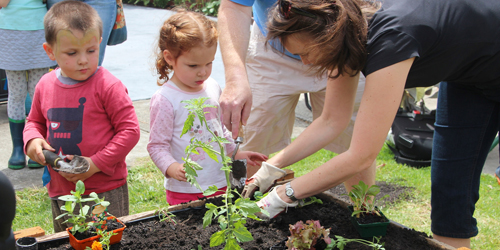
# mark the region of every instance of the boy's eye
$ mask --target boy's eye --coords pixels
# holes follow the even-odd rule
[[[68,52],[67,55],[71,56],[76,54],[76,52]]]
[[[193,68],[197,67],[197,65],[187,65],[192,68]]]
[[[94,50],[89,50],[89,53],[94,53],[96,51]]]

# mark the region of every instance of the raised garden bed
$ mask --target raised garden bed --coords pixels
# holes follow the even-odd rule
[[[176,215],[175,220],[179,223],[175,226],[165,221],[160,223],[154,211],[127,216],[118,218],[127,225],[120,243],[112,245],[111,249],[128,249],[132,250],[143,249],[168,249],[184,250],[198,249],[198,245],[205,249],[220,249],[224,247],[209,248],[210,235],[219,230],[218,224],[214,223],[203,230],[202,219],[205,213],[204,201],[198,201],[187,204],[173,206],[169,209]],[[347,204],[332,193],[326,192],[316,196],[324,201],[324,205],[314,204],[299,209],[289,208],[288,213],[266,222],[248,220],[247,225],[248,230],[252,233],[254,240],[240,245],[245,249],[269,249],[273,246],[278,245],[285,240],[289,234],[289,225],[301,220],[305,222],[310,219],[319,220],[325,228],[330,228],[330,236],[339,235],[346,238],[361,238],[350,221],[350,215],[347,209]],[[413,230],[391,221],[386,234],[381,240],[385,245],[385,249],[410,249],[414,250],[423,249],[455,249],[449,246],[427,237],[424,233]],[[66,232],[36,238],[40,242],[39,249],[70,249]],[[344,249],[371,249],[362,245],[351,243]],[[212,202],[219,202],[215,198]]]

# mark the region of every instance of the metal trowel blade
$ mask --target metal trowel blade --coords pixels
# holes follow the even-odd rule
[[[58,171],[61,171],[66,173],[75,174],[79,174],[87,172],[89,170],[90,166],[87,160],[81,156],[77,156],[75,155],[71,161],[69,163],[62,160],[58,161],[57,163]]]
[[[232,162],[232,166],[230,176],[230,181],[234,189],[235,188],[243,188],[245,184],[245,181],[247,177],[247,168],[246,166],[247,162],[246,158],[241,160],[236,160]]]

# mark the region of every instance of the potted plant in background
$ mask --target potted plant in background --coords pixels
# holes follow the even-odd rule
[[[376,185],[368,186],[361,180],[358,185],[353,185],[353,188],[348,195],[353,203],[353,205],[348,207],[351,213],[351,221],[363,239],[364,238],[371,238],[375,236],[386,236],[387,227],[391,223],[376,205],[377,202],[388,197],[388,195],[386,195],[377,200],[375,199],[376,195],[380,192],[380,188]]]
[[[69,195],[60,196],[59,199],[65,201],[65,205],[60,209],[67,212],[60,215],[55,219],[60,219],[66,216],[70,217],[62,223],[68,223],[72,225],[72,227],[67,228],[70,244],[75,250],[83,250],[87,247],[92,247],[92,244],[104,235],[103,232],[112,231],[115,235],[110,236],[110,241],[109,246],[120,241],[124,230],[126,226],[124,224],[108,213],[106,208],[110,203],[107,201],[101,200],[95,192],[90,193],[88,198],[84,198],[82,197],[85,191],[85,185],[81,180],[76,183],[75,191],[71,191]],[[87,205],[83,205],[84,202],[88,202],[93,201],[96,203],[92,207],[91,213],[89,213],[90,207]],[[91,220],[90,223],[86,221]]]

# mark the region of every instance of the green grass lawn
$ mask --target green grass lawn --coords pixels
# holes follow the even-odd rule
[[[377,158],[377,165],[386,164],[377,170],[377,180],[413,188],[408,199],[401,199],[396,203],[383,208],[383,213],[392,220],[430,235],[430,168],[417,169],[404,166],[396,163],[390,150],[385,145]],[[165,208],[166,204],[162,175],[149,158],[139,160],[137,166],[130,169],[128,178],[129,184],[130,213],[132,214]],[[498,234],[500,230],[500,208],[499,204],[500,194],[500,187],[492,175],[483,174],[481,180],[480,199],[476,205],[475,217],[478,221],[479,235],[471,240],[473,249],[487,250],[492,249],[500,249],[500,238]],[[17,204],[16,217],[13,224],[13,231],[37,226],[41,226],[48,234],[53,233],[52,218],[49,199],[45,188],[28,188],[17,192]],[[325,150],[321,150],[308,158],[288,167],[294,171],[296,177],[303,175],[323,163],[332,158],[335,154]]]

